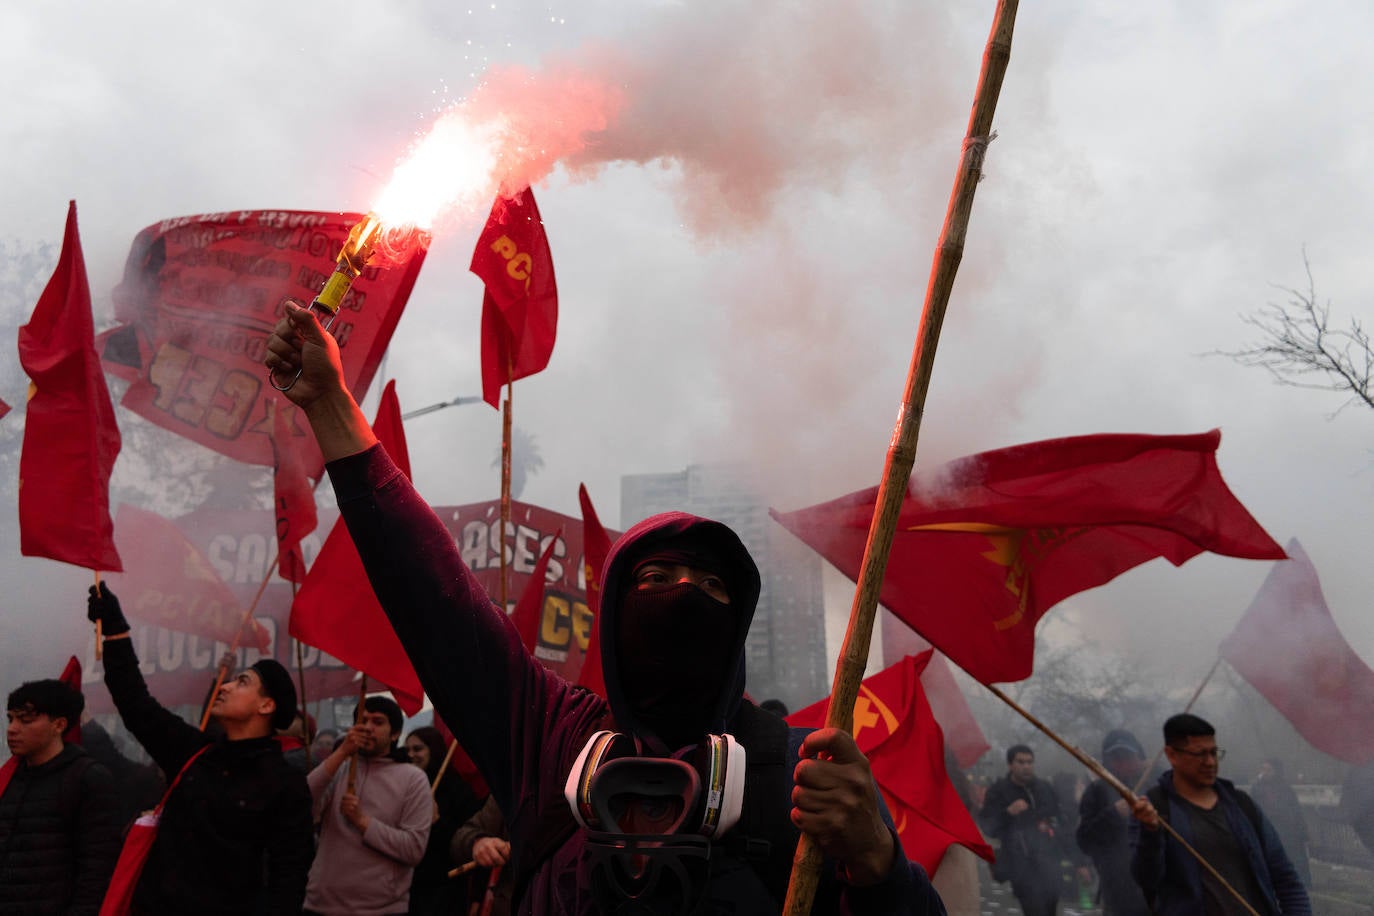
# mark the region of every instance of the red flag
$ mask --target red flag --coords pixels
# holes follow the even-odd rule
[[[854,737],[861,751],[867,756],[875,779],[893,817],[906,856],[933,875],[949,846],[959,843],[990,862],[994,856],[952,784],[945,769],[944,740],[921,685],[922,674],[932,656],[931,650],[904,660],[863,681],[854,711]],[[786,717],[790,726],[823,727],[829,702],[828,698]]]
[[[0,399],[0,418],[2,418],[8,414],[11,410],[11,406],[2,399]]]
[[[482,318],[482,376],[484,400],[497,408],[502,385],[534,374],[547,367],[555,342],[557,319],[557,292],[551,254],[541,218],[530,187],[512,198],[497,197],[474,252],[470,268],[485,284]]]
[[[1186,436],[1096,435],[1038,442],[978,454],[912,477],[901,509],[880,601],[977,680],[986,683],[1022,680],[1032,674],[1035,622],[1058,602],[1159,556],[1179,565],[1204,551],[1252,559],[1282,559],[1284,553],[1226,487],[1215,461],[1220,432]],[[856,581],[878,490],[874,488],[791,513],[772,512],[773,517]]]
[[[944,734],[946,743],[959,766],[968,770],[991,747],[975,718],[944,656],[936,650],[930,662],[922,672],[921,681],[932,711]],[[885,668],[898,663],[906,656],[918,654],[933,648],[926,640],[885,610],[882,625],[882,662]]]
[[[1293,724],[1296,730],[1315,748],[1357,767],[1374,761],[1374,673],[1349,646],[1332,617],[1322,593],[1315,568],[1296,539],[1287,544],[1288,561],[1275,564],[1242,619],[1220,646],[1220,655]]]
[[[303,464],[302,445],[309,437],[296,429],[293,419],[298,412],[280,399],[272,401],[274,461],[274,495],[280,576],[298,584],[305,580],[306,568],[299,542],[317,526],[317,514],[313,488]]]
[[[274,210],[226,212],[163,220],[142,230],[133,242],[122,281],[113,292],[117,316],[124,325],[102,335],[100,352],[107,370],[132,381],[121,404],[154,423],[237,460],[273,466],[271,404],[277,399],[262,364],[266,339],[279,319],[284,298],[308,302],[321,290],[352,227],[362,218],[362,214]],[[427,251],[418,245],[399,264],[366,267],[345,297],[331,331],[338,342],[347,386],[360,401],[366,393],[404,308]],[[305,468],[317,471],[323,464],[313,438],[305,438]]]
[[[110,588],[120,596],[121,605],[130,618],[176,631],[203,636],[232,645],[243,622],[244,610],[231,590],[204,555],[182,533],[175,524],[159,515],[123,503],[118,510],[115,528],[115,541],[132,562],[127,573],[109,576]],[[238,641],[240,645],[265,650],[270,642],[270,633],[256,619]]]
[[[600,619],[601,577],[611,545],[611,539],[599,520],[584,484],[579,484],[579,500],[583,522],[584,568],[587,603],[593,619],[588,651],[579,676],[579,685],[604,697],[606,692],[602,667],[598,627]]]
[[[512,620],[527,651],[533,653],[538,640],[538,630],[543,617],[546,577],[550,559],[562,535],[562,529],[551,538],[535,565],[530,577],[512,613]]]
[[[423,692],[418,678],[391,625],[376,598],[348,530],[340,518],[329,533],[292,606],[289,627],[290,634],[305,643],[318,647],[346,664],[387,685],[407,715],[415,715],[423,706]],[[394,382],[386,384],[372,429],[398,468],[409,478],[410,465]]]
[[[63,244],[56,270],[39,299],[29,322],[18,330],[19,360],[33,383],[27,409],[20,465],[19,514],[22,555],[44,557],[94,570],[121,571],[122,564],[113,539],[113,526],[109,511],[109,478],[121,444],[112,404],[94,347],[91,297],[77,227],[75,201],[70,202]]]
[[[80,693],[82,692],[82,667],[76,656],[71,656],[68,662],[59,676],[58,680]],[[63,735],[63,743],[81,743],[81,725],[79,716],[76,721],[69,722],[69,727]]]

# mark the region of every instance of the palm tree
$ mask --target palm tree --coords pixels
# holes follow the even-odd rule
[[[511,447],[511,499],[518,499],[522,493],[529,476],[543,468],[544,463],[534,436],[517,427],[513,427]],[[499,468],[501,464],[501,450],[498,446],[491,466]]]

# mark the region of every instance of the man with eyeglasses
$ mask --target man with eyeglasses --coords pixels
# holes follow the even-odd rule
[[[1200,717],[1186,713],[1171,717],[1164,724],[1165,753],[1172,767],[1134,808],[1132,873],[1158,916],[1225,916],[1248,913],[1231,889],[1242,896],[1253,910],[1265,916],[1309,916],[1311,909],[1308,895],[1275,830],[1249,796],[1218,776],[1219,763],[1226,753],[1216,745],[1215,729]],[[1211,875],[1175,840],[1159,827],[1163,819],[1221,875],[1228,888]]]

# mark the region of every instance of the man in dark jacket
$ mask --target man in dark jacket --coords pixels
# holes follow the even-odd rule
[[[148,692],[119,602],[104,583],[91,589],[87,616],[101,622],[104,636],[104,679],[124,724],[165,773],[169,784],[187,767],[164,806],[158,831],[133,897],[133,914],[300,914],[313,850],[310,794],[303,774],[287,766],[273,728],[288,726],[296,711],[296,694],[288,671],[275,660],[263,659],[227,680],[216,694],[210,709],[222,732],[214,741],[160,705]]]
[[[52,914],[93,916],[98,912],[119,848],[119,827],[113,777],[79,745],[64,743],[63,734],[78,721],[85,703],[81,693],[59,680],[40,680],[23,684],[8,696],[7,742],[13,757],[0,773],[0,819],[0,916],[42,916]]]
[[[994,878],[1009,882],[1025,916],[1053,916],[1058,906],[1061,875],[1059,847],[1055,840],[1058,811],[1058,801],[1051,784],[1034,776],[1034,752],[1027,745],[1014,745],[1005,752],[1009,772],[987,789],[979,819],[986,833],[1000,841],[994,868]]]
[[[1107,781],[1099,779],[1090,785],[1080,801],[1080,818],[1075,838],[1080,849],[1091,857],[1098,873],[1104,916],[1148,916],[1149,910],[1141,890],[1130,874],[1131,852],[1129,833],[1131,814],[1129,805]],[[1133,733],[1123,728],[1107,732],[1102,744],[1102,762],[1109,772],[1128,788],[1136,785],[1145,767],[1145,753]]]
[[[477,764],[508,823],[519,913],[581,914],[618,911],[640,893],[647,912],[685,912],[696,895],[705,913],[778,913],[799,828],[812,836],[825,856],[816,912],[939,913],[943,910],[923,870],[907,861],[882,811],[869,766],[850,736],[837,730],[798,733],[743,698],[745,639],[760,589],[760,575],[738,537],[723,525],[680,513],[654,517],[631,528],[611,550],[604,573],[599,635],[608,699],[569,684],[530,657],[506,614],[494,606],[461,559],[451,536],[383,451],[342,381],[337,346],[310,312],[290,304],[268,343],[267,367],[281,380],[304,370],[286,395],[304,409],[326,459],[343,515],[377,595],[433,704]],[[597,796],[615,765],[632,774],[669,774],[684,787],[675,805],[634,790],[622,810],[617,799]],[[694,793],[684,772],[709,756],[717,768],[696,768],[710,792]],[[743,790],[735,828],[708,837]],[[653,889],[670,886],[679,893],[661,909]],[[741,775],[735,746],[743,746],[750,766]]]
[[[1132,872],[1158,916],[1191,916],[1198,913],[1239,912],[1237,893],[1261,916],[1311,916],[1310,900],[1272,825],[1249,796],[1216,774],[1225,751],[1217,747],[1214,728],[1200,717],[1184,713],[1170,718],[1164,725],[1165,752],[1172,769],[1162,774],[1156,787],[1136,802],[1131,833],[1134,850]],[[1220,874],[1229,887],[1224,887],[1159,826],[1162,818]]]

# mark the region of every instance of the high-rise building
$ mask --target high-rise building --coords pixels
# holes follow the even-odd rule
[[[725,523],[739,535],[759,567],[763,587],[746,644],[747,691],[758,702],[777,697],[794,711],[825,696],[830,688],[826,662],[824,605],[821,558],[770,518],[768,509],[742,468],[731,465],[692,465],[682,472],[622,476],[621,485],[621,521],[623,530],[653,513],[680,510]]]

